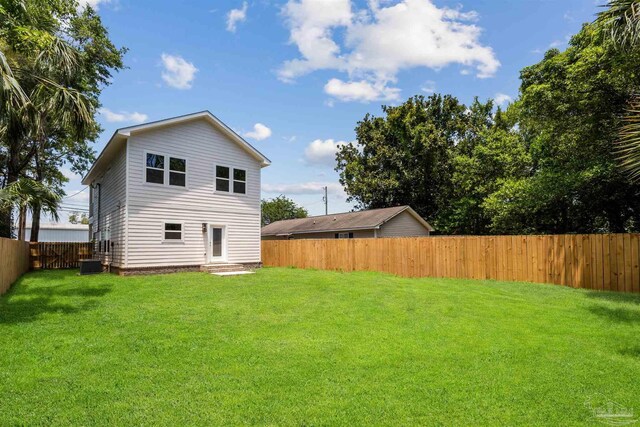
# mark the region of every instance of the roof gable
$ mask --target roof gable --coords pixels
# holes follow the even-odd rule
[[[87,174],[82,181],[83,185],[88,185],[102,170],[106,169],[130,136],[136,134],[152,130],[159,130],[163,128],[177,125],[199,120],[203,120],[210,124],[230,139],[246,152],[260,162],[262,168],[271,165],[270,160],[215,116],[207,110],[195,113],[123,128],[116,130],[111,138],[92,166]]]

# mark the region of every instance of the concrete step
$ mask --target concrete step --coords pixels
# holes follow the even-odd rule
[[[255,274],[255,272],[253,271],[248,271],[245,270],[241,271],[233,271],[219,272],[209,273],[218,276],[231,276],[240,275],[251,274]]]
[[[201,266],[201,271],[212,273],[233,272],[239,272],[246,271],[242,264],[220,263],[213,264],[206,264]]]

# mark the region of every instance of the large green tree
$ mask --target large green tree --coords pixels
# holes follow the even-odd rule
[[[357,142],[341,148],[337,156],[337,171],[348,195],[362,209],[408,204],[431,221],[441,232],[470,234],[503,233],[623,232],[640,229],[640,187],[632,182],[620,167],[616,153],[619,131],[629,105],[640,88],[640,50],[623,48],[598,22],[585,25],[572,39],[564,52],[554,49],[547,52],[542,61],[522,70],[520,96],[505,112],[494,111],[492,103],[483,104],[476,101],[467,108],[450,96],[414,97],[398,107],[383,107],[384,117],[366,116],[356,127]]]
[[[308,216],[307,210],[302,207],[297,205],[294,201],[282,195],[271,199],[263,199],[261,202],[261,211],[262,215],[261,218],[262,226],[270,224],[270,223],[282,220],[300,218],[304,218]]]
[[[640,0],[612,0],[607,3],[605,10],[599,14],[595,24],[602,29],[602,36],[611,40],[621,51],[632,53],[640,50]],[[636,92],[630,101],[624,119],[624,124],[619,133],[620,139],[616,154],[624,170],[628,172],[631,179],[640,182],[640,96]]]
[[[114,48],[99,17],[89,8],[79,9],[76,0],[0,0],[0,102],[3,107],[0,113],[0,143],[4,186],[16,181],[30,170],[36,173],[31,177],[45,184],[48,178],[41,174],[51,162],[48,155],[60,158],[71,163],[71,167],[81,172],[91,160],[92,153],[87,144],[97,136],[99,128],[94,118],[99,103],[98,97],[103,86],[108,84],[112,71],[122,68],[122,49]],[[7,236],[10,231],[11,213],[5,210],[0,214],[0,236]],[[33,219],[39,217],[37,207]]]
[[[610,39],[602,37],[601,30],[596,24],[586,24],[571,40],[567,49],[563,52],[553,49],[547,52],[542,61],[521,71],[520,97],[517,102],[519,131],[524,139],[532,159],[533,174],[524,181],[507,181],[502,191],[493,197],[490,204],[492,216],[502,219],[494,223],[496,231],[503,231],[501,224],[509,224],[507,231],[562,232],[592,232],[601,231],[620,232],[637,229],[640,216],[640,187],[633,184],[618,166],[614,153],[622,116],[629,101],[640,86],[640,52],[622,52]]]
[[[531,157],[520,134],[515,127],[517,112],[515,108],[511,108],[505,113],[498,108],[491,121],[478,130],[476,139],[465,149],[457,149],[453,161],[452,196],[437,220],[438,229],[442,232],[452,234],[486,234],[494,232],[493,218],[485,203],[488,198],[502,187],[507,180],[527,178],[531,173]]]
[[[451,182],[453,173],[452,163],[454,155],[453,149],[457,144],[464,145],[472,139],[470,123],[474,117],[467,113],[467,107],[451,96],[435,94],[429,97],[415,96],[398,106],[383,106],[384,117],[375,117],[368,114],[356,126],[356,142],[342,146],[337,154],[337,170],[340,174],[340,181],[349,196],[348,200],[356,203],[357,208],[377,208],[409,204],[422,216],[432,220],[437,218],[442,208],[447,206],[452,194]]]

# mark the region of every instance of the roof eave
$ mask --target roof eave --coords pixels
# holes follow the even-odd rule
[[[336,228],[317,230],[311,230],[295,231],[283,232],[275,233],[261,234],[261,236],[283,236],[288,235],[309,234],[324,233],[333,232],[356,231],[368,230],[379,229],[379,226],[364,226],[360,227]]]

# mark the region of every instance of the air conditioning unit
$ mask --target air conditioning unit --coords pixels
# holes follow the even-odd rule
[[[84,275],[101,273],[103,272],[103,268],[101,260],[97,259],[86,259],[84,260],[80,260],[80,275]]]

